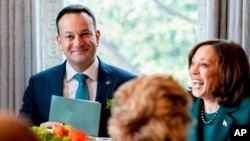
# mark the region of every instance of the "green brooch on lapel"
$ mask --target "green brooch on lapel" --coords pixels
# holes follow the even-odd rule
[[[106,109],[110,110],[112,106],[113,102],[113,99],[106,99],[106,105],[105,109]]]

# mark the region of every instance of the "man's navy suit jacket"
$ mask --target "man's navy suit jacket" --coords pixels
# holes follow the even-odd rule
[[[31,120],[34,125],[39,125],[44,122],[48,121],[49,117],[51,99],[52,95],[62,96],[63,90],[63,83],[66,67],[66,61],[62,64],[54,67],[31,76],[28,87],[26,88],[23,99],[23,104],[20,110],[20,115],[26,117]],[[98,57],[99,61],[98,77],[96,99],[94,99],[102,104],[100,121],[99,132],[99,136],[104,137],[108,137],[107,130],[107,122],[110,115],[110,109],[105,109],[106,105],[106,100],[113,98],[113,93],[120,85],[126,81],[136,77],[137,76],[126,71],[110,65],[103,63]]]

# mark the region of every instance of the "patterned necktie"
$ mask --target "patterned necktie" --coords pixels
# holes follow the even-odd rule
[[[84,74],[77,74],[73,77],[75,77],[79,83],[78,88],[77,88],[75,97],[76,99],[80,99],[89,100],[88,88],[86,82],[86,78],[87,80],[88,76]]]

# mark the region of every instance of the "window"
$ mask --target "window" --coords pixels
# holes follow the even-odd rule
[[[149,75],[154,74],[171,74],[182,83],[186,85],[189,80],[187,63],[188,65],[187,55],[190,49],[197,41],[197,31],[198,27],[197,22],[198,18],[197,5],[197,0],[182,1],[170,0],[118,0],[88,0],[84,1],[80,0],[65,0],[64,5],[75,3],[81,3],[91,8],[95,15],[97,20],[97,25],[101,32],[101,44],[98,50],[98,54],[104,61],[131,71],[136,73]]]

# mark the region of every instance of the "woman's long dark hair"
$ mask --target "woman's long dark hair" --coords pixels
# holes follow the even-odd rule
[[[248,96],[250,96],[250,87],[249,89],[250,81],[250,68],[249,61],[247,55],[241,45],[232,41],[225,40],[221,39],[212,39],[214,40],[209,40],[202,42],[199,43],[193,47],[189,53],[188,58],[188,67],[190,68],[193,56],[197,50],[199,48],[204,45],[211,45],[214,49],[217,55],[218,55],[220,67],[219,68],[219,77],[222,88],[213,92],[214,96],[219,97],[220,99],[219,104],[221,104],[225,106],[230,106],[234,105],[238,103],[244,98]]]

